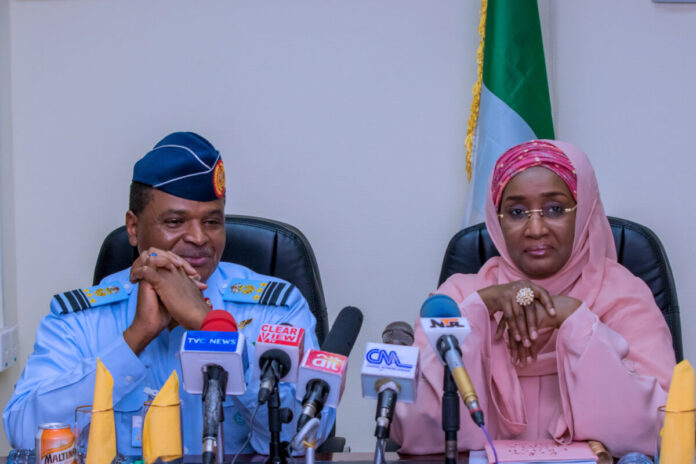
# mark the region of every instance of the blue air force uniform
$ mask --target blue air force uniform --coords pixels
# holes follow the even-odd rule
[[[3,413],[4,425],[11,445],[16,448],[33,448],[38,425],[45,422],[73,423],[75,407],[92,403],[98,357],[113,376],[113,399],[119,452],[126,455],[140,455],[139,434],[143,403],[153,398],[174,370],[182,377],[178,355],[184,331],[182,327],[162,331],[137,357],[123,339],[123,331],[130,326],[136,313],[137,287],[129,282],[129,269],[105,278],[98,287],[78,289],[55,296],[51,304],[51,313],[40,322],[34,349]],[[254,342],[263,323],[286,323],[306,329],[305,349],[317,348],[314,317],[301,293],[288,282],[258,274],[242,266],[229,263],[220,263],[207,281],[208,287],[203,293],[213,309],[223,309],[232,314],[246,340],[249,358],[253,360]],[[225,173],[220,153],[206,139],[192,132],[176,132],[167,136],[134,165],[133,181],[174,196],[198,202],[216,201],[225,197]],[[224,404],[225,451],[238,452],[251,432],[250,446],[240,451],[267,453],[270,438],[266,406],[259,408],[252,423],[252,414],[256,407],[259,384],[256,366],[250,365],[245,374],[247,389],[246,394],[227,398]],[[202,399],[180,390],[185,454],[201,454]],[[295,430],[301,404],[295,399],[295,385],[280,383],[281,404],[294,410],[295,421],[283,427],[282,440],[289,440]],[[319,439],[326,437],[335,419],[335,410],[323,410]],[[189,241],[188,247],[204,246]]]
[[[163,331],[137,357],[125,342],[122,333],[132,323],[136,310],[138,284],[129,283],[129,268],[105,278],[99,286],[80,289],[55,296],[51,303],[51,313],[42,320],[37,332],[35,347],[15,388],[15,392],[3,413],[4,424],[12,446],[16,448],[33,448],[35,434],[40,423],[57,421],[73,424],[75,407],[92,403],[97,357],[112,374],[114,382],[113,399],[119,452],[125,455],[141,455],[138,432],[143,403],[154,397],[174,369],[181,379],[181,370],[178,353],[185,330],[181,327]],[[305,329],[305,350],[318,347],[314,330],[316,321],[301,293],[292,285],[282,280],[258,274],[243,266],[221,262],[207,282],[208,288],[203,293],[214,309],[224,309],[232,314],[246,340],[249,359],[253,360],[254,342],[263,323],[287,323]],[[251,425],[252,414],[257,404],[259,381],[253,375],[256,368],[251,362],[245,376],[248,387],[245,394],[227,398],[224,404],[225,452],[237,452],[252,431],[251,445],[242,451],[268,453],[269,436],[266,406],[259,408]],[[180,387],[185,454],[201,454],[202,408],[201,396],[188,394]],[[294,420],[283,427],[282,440],[289,440],[296,429],[296,421],[301,411],[300,403],[295,398],[295,385],[280,383],[281,406],[293,409]],[[327,437],[335,419],[335,410],[324,408],[319,437]]]

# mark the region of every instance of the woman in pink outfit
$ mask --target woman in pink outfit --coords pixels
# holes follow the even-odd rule
[[[489,259],[477,274],[454,274],[435,292],[452,296],[471,325],[472,332],[462,345],[463,359],[478,394],[489,432],[494,439],[553,439],[561,443],[590,439],[602,441],[614,456],[636,450],[651,455],[655,447],[656,407],[664,404],[675,359],[670,332],[646,284],[618,263],[613,238],[599,195],[596,179],[586,155],[574,146],[558,141],[531,141],[512,148],[498,159],[488,190],[485,216],[487,229],[501,256]],[[422,375],[416,404],[397,404],[391,437],[401,444],[401,454],[443,453],[444,433],[441,428],[441,397],[443,389],[443,369],[417,321],[415,343],[421,350]],[[463,413],[457,442],[460,450],[484,448],[485,434]]]

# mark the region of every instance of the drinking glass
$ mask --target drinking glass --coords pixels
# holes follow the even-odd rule
[[[674,439],[679,439],[683,438],[687,442],[683,443],[679,442],[676,445],[690,447],[693,449],[696,441],[696,409],[677,411],[667,410],[665,405],[658,407],[658,416],[656,433],[657,441],[656,451],[654,459],[655,464],[659,464],[662,456],[664,438],[662,435],[662,430],[666,420],[668,420],[675,424],[675,429],[680,430],[691,430],[690,436],[681,437],[678,435]],[[669,464],[665,462],[664,464]]]
[[[152,409],[151,418],[151,426],[157,429],[155,433],[158,439],[165,441],[159,443],[158,447],[161,452],[174,454],[178,453],[182,456],[173,460],[167,459],[168,463],[183,462],[183,440],[181,416],[181,402],[163,405],[153,405],[151,401],[146,401],[144,405],[142,437],[143,450],[148,446],[147,442],[152,438],[145,433],[145,422],[149,411]],[[144,464],[153,464],[155,463],[146,461],[143,455]],[[178,420],[178,430],[175,425]]]
[[[87,452],[90,428],[93,416],[95,417],[99,414],[106,414],[111,413],[113,416],[113,408],[95,411],[94,412],[91,405],[83,405],[77,407],[75,410],[75,437],[78,454],[78,460],[79,464],[84,464]],[[118,461],[121,457],[117,454],[115,461]]]

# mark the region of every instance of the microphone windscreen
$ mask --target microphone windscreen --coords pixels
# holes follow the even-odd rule
[[[414,331],[411,325],[402,321],[395,321],[386,326],[382,334],[382,339],[383,343],[387,344],[409,346],[413,345],[414,339]]]
[[[233,332],[237,332],[238,330],[236,322],[233,316],[225,310],[211,310],[205,317],[201,324],[200,330],[205,331]]]
[[[259,367],[264,368],[266,363],[270,361],[275,361],[278,363],[279,371],[279,378],[285,377],[289,372],[292,366],[292,362],[289,355],[284,351],[277,349],[271,349],[263,353],[259,360]]]
[[[336,319],[321,348],[322,351],[349,356],[361,328],[363,320],[362,312],[357,308],[349,306],[342,309]]]
[[[441,294],[435,294],[437,295],[432,295],[426,299],[422,306],[420,314],[420,318],[440,318],[459,317],[461,316],[461,312],[456,302],[449,296]]]

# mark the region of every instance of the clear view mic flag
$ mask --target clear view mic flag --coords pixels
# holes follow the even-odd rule
[[[262,356],[269,350],[277,350],[285,352],[288,356],[291,364],[287,373],[278,380],[282,381],[294,383],[297,378],[299,361],[301,360],[304,353],[304,349],[305,329],[283,324],[263,324],[256,340],[254,358],[254,366],[258,367]]]
[[[259,403],[263,404],[268,400],[280,381],[295,383],[297,378],[298,365],[304,350],[304,341],[305,333],[303,328],[294,327],[288,324],[263,324],[256,341],[254,366],[256,367],[254,381],[259,380],[260,384],[258,396]]]

